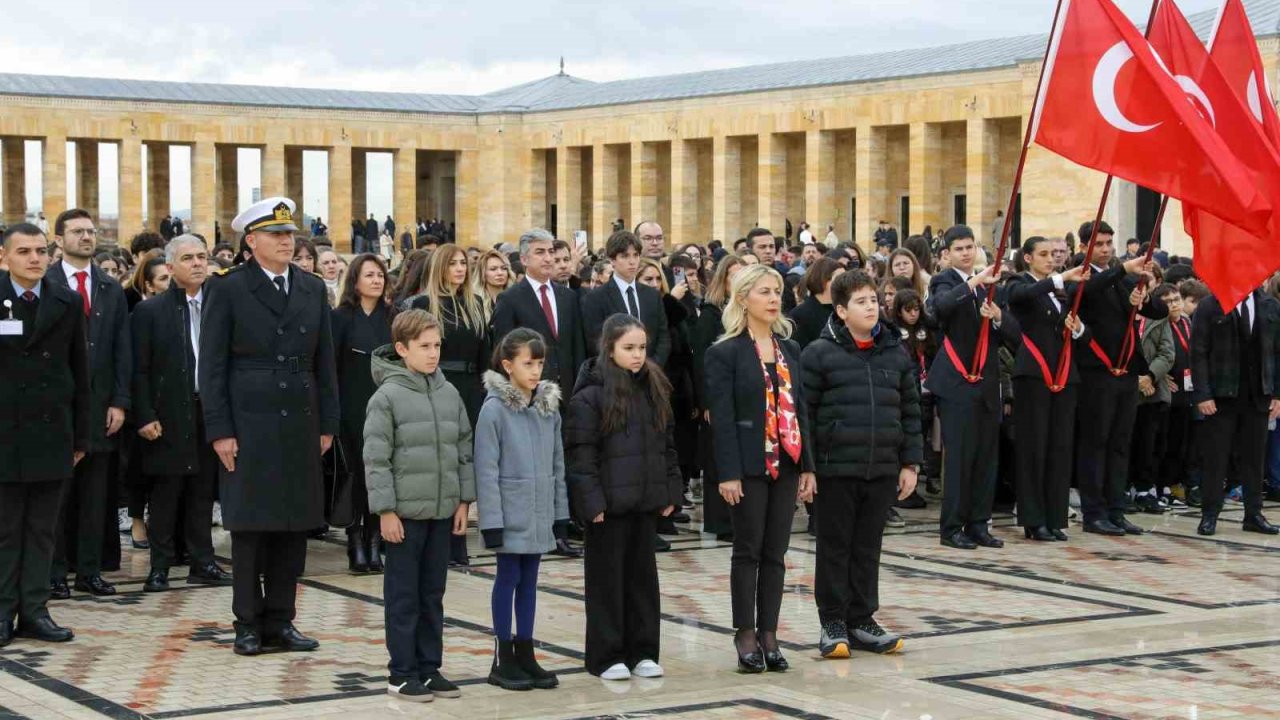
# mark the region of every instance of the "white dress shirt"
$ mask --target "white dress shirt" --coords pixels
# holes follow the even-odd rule
[[[259,266],[266,275],[271,283],[275,286],[274,279],[277,277],[283,277],[285,280],[285,293],[287,294],[290,289],[290,284],[289,271],[287,268],[284,273],[280,274],[275,273],[267,269],[266,267],[259,265]]]
[[[79,272],[85,272],[85,287],[89,297],[91,307],[93,300],[93,281],[92,266],[86,267],[83,271],[68,263],[64,260],[60,263],[64,272],[70,289],[78,294],[78,281],[74,275]]]
[[[633,279],[629,284],[622,280],[616,272],[612,275],[612,279],[619,289],[624,305],[627,309],[628,315],[630,312],[630,308],[627,304],[627,290],[631,289],[634,296],[636,307],[636,318],[639,319],[639,293],[636,284],[636,279]]]
[[[555,333],[559,334],[559,316],[554,284],[549,280],[542,282],[536,280],[526,275],[526,279],[533,289],[536,300],[541,307],[541,287],[547,287],[547,295],[555,322]]]
[[[194,297],[183,294],[188,307],[189,325],[189,336],[195,360],[194,373],[193,377],[195,391],[199,393],[198,372],[200,355],[199,336],[204,307],[203,302],[203,289],[201,288]]]
[[[1253,295],[1249,293],[1236,307],[1237,312],[1242,309],[1247,310],[1248,316],[1249,332],[1253,331],[1256,315],[1256,310]]]

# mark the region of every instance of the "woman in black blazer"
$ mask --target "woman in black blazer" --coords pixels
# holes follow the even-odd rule
[[[785,559],[797,499],[811,501],[815,488],[814,465],[808,441],[809,429],[802,389],[799,347],[787,338],[791,325],[782,314],[783,279],[774,269],[756,264],[740,271],[733,280],[730,298],[723,313],[724,335],[705,353],[705,379],[720,496],[730,505],[735,536],[731,572],[731,588],[736,647],[740,672],[782,671],[789,666],[779,650],[776,634],[785,574]]]
[[[1009,308],[1023,331],[1023,341],[1016,354],[1012,380],[1015,396],[1013,423],[1015,437],[1017,477],[1017,516],[1026,538],[1041,541],[1066,541],[1069,486],[1071,477],[1078,376],[1073,357],[1063,373],[1059,373],[1059,358],[1073,347],[1064,341],[1064,328],[1070,328],[1078,340],[1085,328],[1069,310],[1076,282],[1081,280],[1083,269],[1079,267],[1054,275],[1051,244],[1045,237],[1029,237],[1021,251],[1030,271],[1008,279]]]
[[[340,444],[347,471],[351,473],[357,483],[352,492],[356,521],[346,532],[349,570],[356,573],[382,571],[379,518],[368,514],[362,455],[364,422],[368,402],[376,389],[370,370],[371,352],[378,347],[391,342],[391,323],[395,309],[385,300],[387,269],[379,256],[367,253],[355,256],[344,279],[338,306],[332,310],[332,328],[340,405]]]

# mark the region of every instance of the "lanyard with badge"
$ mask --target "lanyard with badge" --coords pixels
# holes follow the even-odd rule
[[[0,319],[0,337],[11,336],[21,336],[23,333],[23,322],[13,318],[13,305],[12,300],[7,299],[2,303],[5,310],[5,315],[4,319]]]

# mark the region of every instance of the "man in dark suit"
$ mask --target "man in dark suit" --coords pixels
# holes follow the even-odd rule
[[[318,641],[304,636],[294,626],[297,581],[305,569],[306,533],[325,524],[321,455],[329,449],[339,421],[335,363],[325,286],[320,278],[292,266],[295,203],[277,196],[261,201],[237,216],[233,224],[253,250],[253,259],[206,282],[197,377],[206,431],[221,464],[221,498],[224,527],[232,534],[233,590],[237,655],[256,655],[267,647],[299,652],[316,649]]]
[[[1075,355],[1081,378],[1078,413],[1078,476],[1084,532],[1117,536],[1142,534],[1143,530],[1125,518],[1133,427],[1135,422],[1140,385],[1154,382],[1129,317],[1131,306],[1138,305],[1140,314],[1151,319],[1167,318],[1168,310],[1159,299],[1148,297],[1144,286],[1139,285],[1139,273],[1145,273],[1145,257],[1137,257],[1111,267],[1115,253],[1112,228],[1104,222],[1098,225],[1090,278],[1084,284],[1079,316],[1090,331],[1090,336],[1075,343]],[[1078,229],[1081,243],[1087,243],[1094,233],[1093,222],[1087,222]]]
[[[176,559],[175,536],[181,516],[186,548],[192,557],[187,583],[214,585],[231,585],[231,576],[215,564],[210,525],[218,461],[206,439],[197,379],[204,282],[207,276],[208,254],[202,241],[191,234],[175,237],[164,249],[171,276],[170,289],[137,305],[131,317],[134,362],[132,399],[135,424],[142,441],[137,445],[141,473],[155,480],[150,493],[150,518],[151,570],[143,589],[150,592],[168,590],[168,571]]]
[[[160,234],[166,241],[172,238],[174,233],[173,224],[173,218],[170,216],[166,216],[160,220],[158,229]]]
[[[1233,455],[1236,461],[1233,475],[1242,485],[1245,513],[1242,530],[1274,535],[1280,531],[1262,515],[1262,484],[1269,421],[1280,417],[1280,400],[1274,377],[1278,307],[1276,301],[1257,289],[1227,313],[1213,294],[1202,300],[1193,315],[1191,341],[1192,397],[1204,419],[1199,435],[1203,456],[1202,516],[1197,533],[1208,536],[1216,533],[1217,519],[1223,505],[1223,486]]]
[[[931,278],[929,301],[944,336],[943,351],[937,354],[927,376],[924,387],[936,396],[945,450],[943,495],[940,528],[942,545],[962,549],[1003,547],[1003,542],[988,532],[997,474],[1001,409],[998,351],[1002,340],[1016,348],[1022,334],[1012,313],[1002,312],[992,292],[1000,276],[995,264],[974,275],[978,247],[972,230],[962,224],[949,228],[944,237],[944,253],[951,267]],[[980,346],[985,347],[985,353],[977,353]],[[984,319],[990,323],[984,330]]]
[[[526,272],[525,280],[506,290],[497,298],[492,320],[495,342],[517,327],[529,327],[539,332],[547,343],[548,351],[542,378],[556,382],[562,387],[562,397],[566,399],[571,395],[579,368],[586,358],[583,321],[576,293],[568,288],[556,285],[552,280],[554,271],[553,236],[543,229],[532,229],[520,237],[521,260]]]
[[[104,535],[109,532],[112,540],[119,540],[110,529],[116,518],[115,487],[108,476],[113,454],[118,452],[118,434],[130,406],[131,348],[127,300],[119,283],[92,263],[96,250],[97,231],[89,212],[75,207],[62,212],[55,221],[54,240],[63,250],[63,261],[47,269],[46,279],[79,295],[87,321],[90,370],[90,417],[88,455],[76,466],[74,478],[65,497],[51,574],[51,595],[58,599],[69,597],[66,581],[70,558],[74,558],[75,589],[100,596],[115,594],[115,587],[102,578]]]
[[[605,254],[613,265],[614,272],[611,280],[586,294],[581,303],[588,357],[598,354],[599,339],[604,322],[611,315],[620,313],[637,317],[645,326],[648,339],[648,356],[661,366],[665,365],[671,349],[671,342],[667,319],[660,293],[652,288],[637,282],[641,264],[642,243],[633,233],[623,230],[612,234],[606,243]]]
[[[72,640],[72,631],[58,626],[48,614],[49,578],[61,494],[89,447],[89,384],[86,321],[79,296],[44,277],[48,262],[48,244],[44,233],[35,225],[19,222],[3,233],[3,258],[10,272],[0,272],[0,378],[0,484],[0,648],[8,644],[15,635],[56,642]]]
[[[376,254],[380,252],[379,241],[380,243],[380,230],[378,221],[371,212],[365,224],[364,236],[366,241],[366,250]]]

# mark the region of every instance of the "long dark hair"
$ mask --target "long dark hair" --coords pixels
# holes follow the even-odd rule
[[[636,318],[626,314],[618,313],[609,317],[602,327],[597,365],[602,376],[604,388],[604,413],[602,430],[607,434],[624,429],[628,422],[630,400],[637,384],[629,372],[616,365],[612,359],[612,351],[614,346],[624,334],[635,329],[645,331],[644,325]],[[661,369],[652,359],[646,358],[645,364],[637,376],[651,410],[651,418],[654,428],[663,431],[672,418],[671,398],[672,386]]]
[[[383,302],[384,306],[389,306],[386,296],[386,292],[388,285],[387,268],[382,258],[378,255],[371,253],[363,253],[353,258],[343,279],[338,301],[338,307],[356,309],[361,307],[361,300],[355,288],[365,263],[374,262],[384,274],[384,293]]]
[[[516,328],[505,335],[496,345],[491,360],[492,369],[509,379],[509,375],[501,363],[505,361],[514,361],[522,349],[527,347],[533,360],[545,359],[546,354],[546,344],[541,334],[529,328]]]
[[[423,249],[417,249],[412,251],[402,260],[399,271],[399,276],[395,286],[389,294],[393,302],[397,305],[420,293],[425,287],[429,260],[431,253]]]

